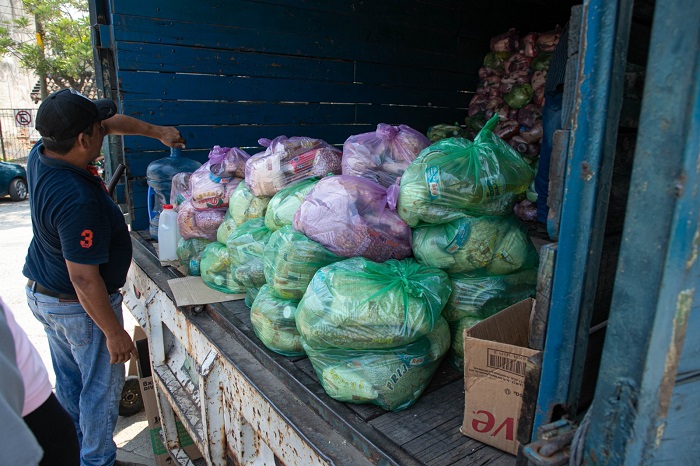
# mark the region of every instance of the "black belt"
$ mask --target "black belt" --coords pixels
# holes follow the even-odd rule
[[[42,285],[32,280],[28,280],[27,286],[33,291],[44,295],[56,298],[60,300],[74,302],[79,302],[77,295],[71,294],[58,293],[42,286]]]

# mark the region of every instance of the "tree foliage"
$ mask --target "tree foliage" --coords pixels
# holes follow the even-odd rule
[[[57,82],[66,84],[86,94],[92,82],[89,78],[94,74],[93,61],[87,0],[21,0],[28,17],[7,21],[0,25],[0,55],[12,55],[18,58],[21,67],[34,71],[40,76],[43,74]],[[34,17],[43,27],[43,50],[36,38]],[[17,34],[12,35],[13,29],[33,38],[28,41],[16,40]]]

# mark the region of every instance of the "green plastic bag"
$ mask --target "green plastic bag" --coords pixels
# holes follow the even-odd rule
[[[511,274],[498,276],[481,276],[474,274],[459,274],[449,275],[453,291],[443,312],[443,316],[449,324],[452,332],[452,345],[447,359],[455,369],[463,371],[463,330],[493,315],[511,305],[528,298],[535,296],[537,283],[537,269],[534,267]]]
[[[422,223],[445,223],[465,215],[480,215],[499,216],[511,213],[514,205],[533,179],[534,174],[528,165],[516,151],[492,132],[498,121],[498,115],[494,115],[478,133],[473,143],[464,138],[452,138],[444,139],[426,148],[406,170],[401,179],[398,203],[398,214],[409,226],[414,227]]]
[[[271,350],[286,356],[301,356],[305,353],[302,347],[299,333],[296,327],[295,316],[298,301],[286,300],[273,296],[268,285],[263,285],[252,304],[250,318],[255,333],[260,340]]]
[[[274,232],[287,225],[292,225],[294,215],[303,201],[305,196],[309,193],[318,182],[320,178],[310,178],[295,183],[277,192],[271,199],[267,207],[265,218],[265,224],[270,231]]]
[[[451,287],[447,274],[439,269],[422,265],[410,258],[399,261],[392,259],[382,263],[376,263],[364,258],[356,257],[337,262],[322,268],[315,274],[298,307],[297,314],[297,328],[307,343],[315,348],[330,347],[353,349],[382,349],[408,344],[431,332],[451,292]]]
[[[247,188],[246,183],[239,183],[231,195],[229,202],[228,213],[235,226],[241,225],[247,221],[254,218],[261,218],[265,216],[267,207],[271,199],[270,197],[257,197],[253,195],[251,191]]]
[[[386,410],[398,411],[413,405],[427,386],[438,367],[449,346],[450,334],[448,326],[442,317],[438,317],[433,331],[409,344],[387,349],[350,350],[333,348],[315,349],[302,338],[302,344],[326,393],[331,397],[340,401],[361,404],[367,403],[377,405]]]
[[[185,239],[181,238],[178,243],[176,253],[181,264],[183,266],[187,269],[187,274],[193,276],[200,276],[200,261],[202,252],[207,245],[212,243],[212,241],[204,238],[197,238]]]
[[[247,221],[233,230],[226,241],[226,245],[229,255],[232,275],[235,280],[248,288],[259,288],[266,283],[263,266],[263,254],[265,246],[269,240],[271,233],[265,225],[262,216]]]
[[[236,294],[245,293],[246,289],[245,285],[234,278],[231,272],[231,265],[227,248],[225,244],[218,242],[213,242],[203,249],[200,265],[200,270],[202,279],[209,287],[223,292]]]
[[[332,253],[320,244],[310,239],[290,226],[284,226],[272,234],[265,248],[263,256],[264,272],[266,280],[270,287],[270,293],[280,298],[300,301],[315,273],[322,267],[345,259]]]
[[[238,226],[231,216],[230,211],[227,211],[222,222],[219,226],[217,230],[217,241],[225,244],[228,237],[233,230]]]
[[[450,273],[479,273],[493,275],[503,275],[515,272],[524,268],[531,268],[537,265],[539,257],[526,229],[513,214],[504,217],[468,216],[454,220],[448,223],[434,225],[428,224],[419,226],[413,229],[412,246],[415,258],[423,264],[443,269]]]

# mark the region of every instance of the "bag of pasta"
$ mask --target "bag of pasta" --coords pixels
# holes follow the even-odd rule
[[[406,170],[400,181],[400,192],[398,202],[398,213],[409,226],[414,227],[422,223],[445,223],[465,215],[482,215],[497,216],[509,214],[519,196],[525,192],[534,177],[532,170],[516,151],[492,132],[498,120],[498,115],[494,115],[477,135],[473,143],[464,138],[452,138],[444,139],[426,148]]]
[[[308,238],[302,233],[296,231],[289,225],[283,227],[272,234],[264,250],[263,258],[265,278],[270,288],[270,293],[280,298],[300,301],[315,273],[322,267],[345,259],[332,253],[318,243]]]
[[[371,180],[386,188],[395,183],[397,178],[401,176],[410,163],[416,158],[421,151],[430,145],[430,141],[422,134],[406,125],[392,126],[387,124],[379,123],[376,130],[377,131],[350,136],[343,145],[342,169],[342,175],[360,176]]]
[[[529,297],[535,297],[537,282],[537,268],[532,267],[508,275],[492,276],[481,276],[477,274],[459,274],[449,275],[453,291],[442,314],[447,321],[451,328],[452,342],[451,348],[448,354],[448,360],[453,367],[461,372],[463,368],[464,349],[463,344],[463,331],[506,308]]]
[[[286,356],[301,356],[305,354],[300,341],[300,336],[296,327],[295,317],[297,301],[282,299],[271,294],[268,285],[263,285],[251,305],[250,318],[256,336],[271,350]]]
[[[352,257],[361,256],[376,262],[383,262],[389,259],[403,259],[412,255],[410,246],[411,230],[388,204],[387,189],[365,178],[342,175],[323,178],[307,195],[295,215],[293,225],[295,230],[302,232],[311,239],[321,244],[335,254],[344,257]]]
[[[287,225],[292,225],[294,216],[307,194],[315,187],[320,179],[315,177],[297,182],[281,190],[275,194],[269,202],[265,216],[265,225],[273,232]]]
[[[443,317],[438,316],[433,331],[413,342],[394,348],[354,350],[331,348],[314,348],[302,338],[302,344],[324,389],[329,396],[340,401],[361,404],[374,404],[390,411],[399,411],[414,404],[430,382],[450,344],[450,335],[448,326]]]
[[[213,242],[205,247],[202,253],[200,264],[201,277],[205,284],[212,288],[225,293],[241,294],[246,292],[246,286],[242,283],[236,280],[232,274],[231,265],[228,252],[226,245],[218,242]]]
[[[394,347],[410,343],[432,331],[451,292],[448,275],[442,270],[422,265],[411,258],[400,261],[392,260],[380,264],[360,257],[343,260],[321,268],[314,276],[297,309],[297,327],[307,343],[314,347],[331,347],[351,349],[378,349]]]
[[[538,254],[525,228],[515,216],[510,215],[502,217],[467,216],[442,224],[425,224],[414,228],[412,246],[415,258],[421,263],[446,270],[449,274],[478,272],[483,274],[502,275],[512,273],[524,268],[532,268],[538,264]]]

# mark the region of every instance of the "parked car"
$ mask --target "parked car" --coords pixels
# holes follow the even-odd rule
[[[21,201],[27,199],[28,195],[27,180],[27,176],[25,168],[18,164],[6,162],[0,162],[0,196],[9,195],[12,201]]]

